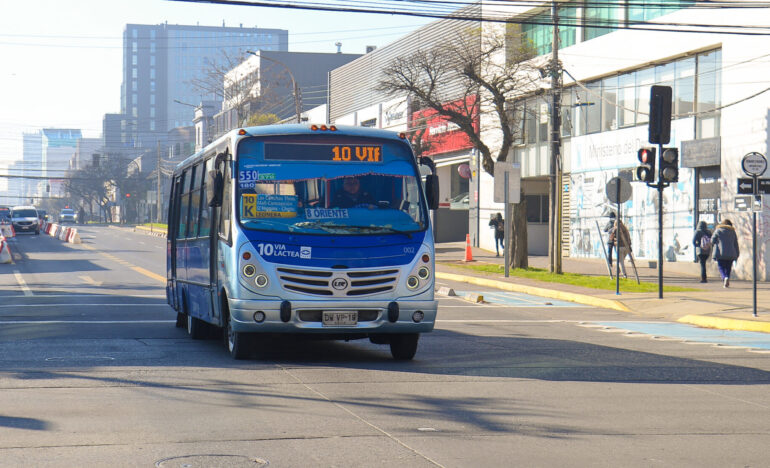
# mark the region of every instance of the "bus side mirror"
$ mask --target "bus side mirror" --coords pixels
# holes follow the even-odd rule
[[[208,188],[207,193],[207,204],[211,207],[221,207],[222,202],[223,177],[221,172],[217,170],[210,170],[206,176],[206,184]]]
[[[425,189],[428,206],[430,210],[436,210],[439,205],[439,180],[437,175],[432,174],[426,176],[425,183]]]

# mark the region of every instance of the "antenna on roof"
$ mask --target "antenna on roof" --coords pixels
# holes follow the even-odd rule
[[[336,42],[335,45],[337,48],[337,53],[341,53],[341,49],[342,43],[340,42]]]

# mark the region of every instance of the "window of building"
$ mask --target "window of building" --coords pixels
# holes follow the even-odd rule
[[[602,111],[601,115],[602,121],[601,131],[607,131],[617,129],[617,119],[618,87],[618,76],[612,76],[602,80],[602,98],[601,103]]]
[[[601,82],[599,81],[586,84],[588,89],[587,96],[588,101],[584,107],[585,121],[585,129],[587,134],[599,132],[601,128],[601,112],[602,108],[601,93]]]
[[[606,6],[586,6],[583,8],[584,34],[584,40],[589,40],[609,33],[617,29],[619,24],[624,18],[625,11],[619,0],[610,0],[602,4]],[[585,3],[587,5],[596,3]]]
[[[522,24],[522,32],[525,39],[538,55],[550,54],[552,50],[553,34],[553,19],[550,11],[545,11],[528,19],[526,24]],[[577,33],[577,7],[559,8],[559,49],[571,46],[576,43]]]
[[[137,66],[138,62],[138,58],[136,54],[132,55],[132,64],[133,66]]]
[[[132,105],[136,106],[137,104],[138,96],[137,94],[133,94],[132,93],[131,98]]]
[[[721,49],[697,55],[696,76],[696,139],[720,136],[720,112],[717,108],[721,105]]]
[[[138,49],[138,43],[136,41],[132,41],[132,51],[135,55],[137,53]]]
[[[138,30],[136,29],[132,29],[132,36],[133,38],[137,38],[138,36]]]
[[[672,112],[674,118],[684,118],[694,111],[695,89],[695,58],[692,57],[675,62],[676,73]]]
[[[156,52],[156,46],[155,41],[151,41],[150,46],[150,53],[153,54]]]
[[[625,127],[634,126],[636,122],[636,94],[635,73],[626,73],[618,77],[618,127]]]
[[[527,210],[527,223],[548,223],[548,195],[525,195]]]
[[[156,65],[156,57],[155,55],[151,55],[150,58],[150,66],[153,67]]]
[[[155,131],[156,129],[155,120],[150,120],[149,125],[151,131]]]
[[[156,95],[154,94],[150,94],[150,103],[151,105],[155,105],[156,103]]]
[[[136,68],[132,68],[132,78],[136,79],[137,78],[138,72]]]
[[[694,0],[636,0],[629,2],[628,9],[628,22],[639,22],[648,21],[668,14],[683,8],[686,8],[694,4]]]
[[[156,107],[152,106],[150,108],[150,117],[154,118],[155,116],[155,108]]]
[[[549,108],[548,104],[544,102],[539,102],[538,136],[538,140],[540,143],[549,141],[549,132],[548,130],[550,117]]]
[[[151,79],[155,79],[156,77],[155,68],[151,68],[150,71],[150,77]]]
[[[650,89],[655,80],[654,68],[647,68],[636,72],[636,77],[637,103],[636,107],[637,111],[637,125],[647,123],[649,120],[649,107]]]

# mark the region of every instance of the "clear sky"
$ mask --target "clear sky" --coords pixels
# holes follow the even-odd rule
[[[342,42],[342,53],[364,53],[366,45],[384,46],[431,20],[399,16],[293,10],[258,7],[217,5],[150,0],[0,0],[0,168],[20,158],[22,150],[21,135],[44,127],[80,128],[85,137],[100,137],[103,114],[119,112],[122,65],[122,35],[125,24],[199,24],[203,26],[236,26],[285,29],[289,31],[289,51],[336,52],[335,42]]]

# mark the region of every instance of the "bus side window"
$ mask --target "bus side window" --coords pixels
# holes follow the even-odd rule
[[[190,228],[188,237],[194,238],[198,237],[198,232],[200,212],[201,202],[201,172],[202,165],[198,164],[193,167],[190,194],[190,211],[189,224]]]
[[[214,158],[209,158],[205,163],[205,167],[203,173],[203,181],[201,203],[200,232],[200,237],[209,237],[211,230],[211,209],[206,202],[209,188],[206,182],[206,176],[213,168],[213,164]]]
[[[179,194],[179,211],[178,220],[177,239],[182,239],[186,238],[189,206],[189,197],[188,193],[189,183],[189,169],[184,171],[180,178],[181,180]]]
[[[231,192],[231,177],[229,163],[226,161],[222,163],[221,168],[223,176],[223,189],[221,213],[219,228],[219,235],[229,242],[230,238],[231,207],[232,203]]]

